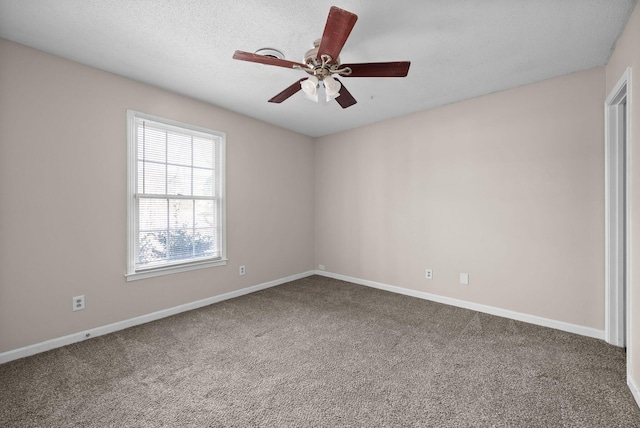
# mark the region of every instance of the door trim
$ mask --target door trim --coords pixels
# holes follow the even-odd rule
[[[628,332],[630,323],[629,299],[630,287],[624,285],[629,283],[630,273],[630,233],[629,174],[630,145],[628,144],[630,132],[630,120],[631,68],[628,67],[607,98],[604,104],[605,114],[605,340],[612,345],[623,347],[629,347],[630,336]]]

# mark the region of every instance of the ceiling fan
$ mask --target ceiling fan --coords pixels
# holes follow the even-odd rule
[[[356,104],[356,100],[340,81],[332,75],[338,75],[342,77],[407,77],[410,61],[341,64],[339,55],[357,20],[357,15],[332,5],[327,19],[322,38],[314,42],[314,47],[304,55],[304,64],[286,60],[275,55],[264,55],[240,51],[234,52],[233,59],[302,70],[310,76],[302,78],[272,98],[267,101],[279,104],[302,89],[307,97],[317,102],[319,93],[323,91],[327,101],[334,98],[343,109]]]

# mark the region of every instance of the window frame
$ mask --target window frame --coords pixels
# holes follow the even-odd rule
[[[132,110],[127,108],[127,268],[125,278],[129,281],[193,270],[226,265],[228,260],[226,256],[226,193],[225,195],[226,133],[161,117]],[[136,270],[136,264],[138,249],[138,212],[136,208],[136,197],[138,190],[137,182],[138,178],[138,153],[137,128],[136,123],[138,119],[153,121],[168,127],[174,127],[189,132],[206,134],[218,140],[216,163],[214,167],[218,181],[214,194],[216,195],[220,205],[219,212],[220,256],[215,258],[178,261],[173,263]]]

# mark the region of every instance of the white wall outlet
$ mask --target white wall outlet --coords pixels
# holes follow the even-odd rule
[[[76,296],[72,298],[72,309],[73,311],[84,310],[85,308],[85,297],[86,296],[82,295],[80,296]]]
[[[246,269],[245,265],[241,265],[240,267],[239,265],[239,275],[242,276],[246,274]]]
[[[460,273],[460,284],[467,285],[469,285],[469,274],[467,273]]]
[[[433,279],[433,270],[431,269],[426,269],[426,271],[425,275],[426,279]]]
[[[321,264],[319,264],[318,267],[319,270],[324,271],[325,269],[325,265]]]

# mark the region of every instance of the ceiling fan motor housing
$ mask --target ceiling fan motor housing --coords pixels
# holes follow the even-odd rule
[[[333,74],[339,74],[347,77],[352,72],[348,67],[340,69],[340,58],[338,57],[335,59],[328,55],[321,55],[319,61],[318,55],[321,39],[316,39],[313,44],[313,48],[306,52],[304,56],[304,62],[308,67],[308,69],[302,69],[308,73],[308,74],[316,76],[319,80],[323,80],[324,78]]]

